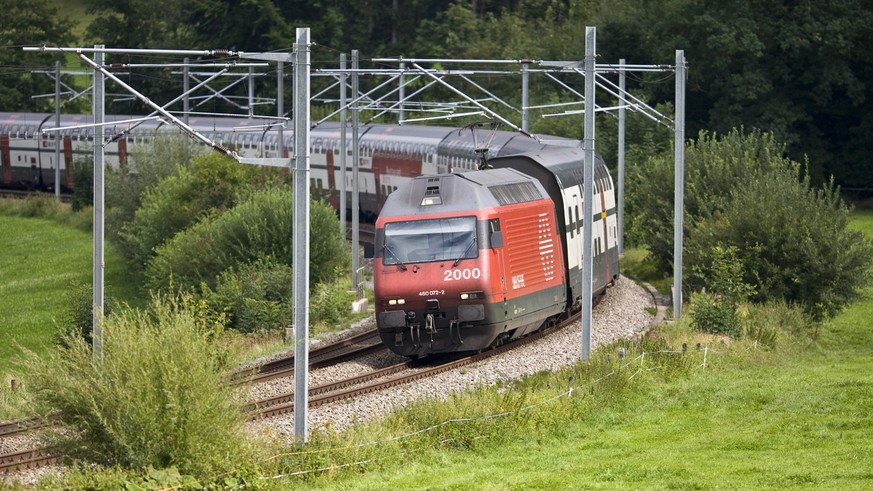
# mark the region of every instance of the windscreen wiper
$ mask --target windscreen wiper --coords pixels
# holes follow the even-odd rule
[[[383,249],[395,258],[397,262],[396,263],[400,268],[402,271],[406,271],[407,269],[406,265],[403,262],[399,257],[387,244],[383,244]]]
[[[470,250],[471,247],[476,244],[476,236],[473,236],[471,241],[469,243],[464,251],[454,262],[452,267],[457,267],[459,263],[467,254]]]

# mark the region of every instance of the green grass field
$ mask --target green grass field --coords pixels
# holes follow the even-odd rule
[[[402,462],[375,462],[380,469],[344,477],[318,479],[307,484],[316,489],[494,489],[774,489],[873,490],[873,325],[873,287],[867,290],[868,297],[821,326],[819,339],[804,345],[785,346],[774,352],[726,349],[712,353],[708,367],[695,370],[690,378],[673,381],[646,383],[645,389],[617,404],[595,407],[585,418],[567,422],[565,428],[528,434],[511,443],[482,441],[472,450],[452,452],[423,451]],[[852,225],[873,237],[873,213],[855,213]]]
[[[776,489],[873,490],[873,368],[871,350],[873,343],[873,286],[864,298],[821,326],[816,340],[800,337],[769,351],[742,344],[732,347],[715,345],[706,367],[692,368],[691,375],[662,381],[655,372],[622,396],[591,405],[582,417],[552,421],[539,412],[534,424],[508,438],[494,434],[470,435],[468,423],[459,423],[451,429],[471,443],[455,446],[450,439],[421,445],[410,442],[405,450],[389,451],[371,462],[300,481],[282,480],[272,482],[273,489],[514,489]],[[88,233],[48,220],[0,216],[5,254],[0,263],[0,318],[3,328],[0,344],[0,374],[5,372],[18,344],[40,352],[52,342],[53,321],[63,308],[64,290],[71,280],[90,279],[91,238]],[[450,403],[435,403],[422,409],[456,418],[470,415]],[[873,237],[873,212],[857,212],[851,225]],[[384,440],[398,434],[395,426],[377,424],[363,441]],[[107,278],[121,271],[119,258],[107,249]],[[568,409],[555,407],[553,420]]]
[[[41,354],[53,343],[57,320],[61,317],[67,305],[67,293],[71,284],[75,282],[89,283],[92,276],[92,241],[91,234],[51,220],[0,215],[0,246],[4,252],[0,257],[0,374],[6,374],[12,367],[14,358],[20,354],[22,347]],[[121,298],[130,302],[131,291],[123,276],[123,261],[107,243],[105,278],[106,284],[123,286],[112,291],[116,296],[122,292]]]

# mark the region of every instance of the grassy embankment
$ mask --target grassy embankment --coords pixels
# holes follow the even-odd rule
[[[0,249],[3,253],[0,257],[0,335],[0,376],[5,376],[12,369],[14,358],[18,356],[23,348],[42,354],[53,343],[57,322],[63,315],[68,305],[67,295],[73,283],[90,283],[92,275],[92,239],[90,233],[49,219],[0,215]],[[125,282],[123,260],[107,242],[105,253],[105,283],[113,287],[109,293],[125,302],[133,300],[135,288]],[[10,382],[3,380],[4,387]]]
[[[740,345],[718,348],[710,355],[707,367],[695,369],[690,377],[666,382],[652,380],[620,402],[593,407],[585,417],[567,422],[558,432],[553,428],[490,444],[487,436],[470,450],[449,452],[423,450],[399,462],[378,462],[379,470],[329,478],[308,483],[316,488],[363,489],[854,489],[873,489],[873,373],[871,361],[873,302],[873,288],[869,288],[868,297],[821,326],[818,340],[783,342],[773,352]],[[873,212],[856,213],[853,225],[873,237]]]

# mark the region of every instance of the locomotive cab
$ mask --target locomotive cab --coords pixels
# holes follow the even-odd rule
[[[391,195],[377,221],[374,266],[377,326],[383,342],[396,353],[407,356],[422,356],[432,353],[481,350],[510,338],[520,336],[541,326],[545,318],[561,313],[565,302],[561,253],[553,205],[538,182],[512,169],[502,169],[417,178]]]

